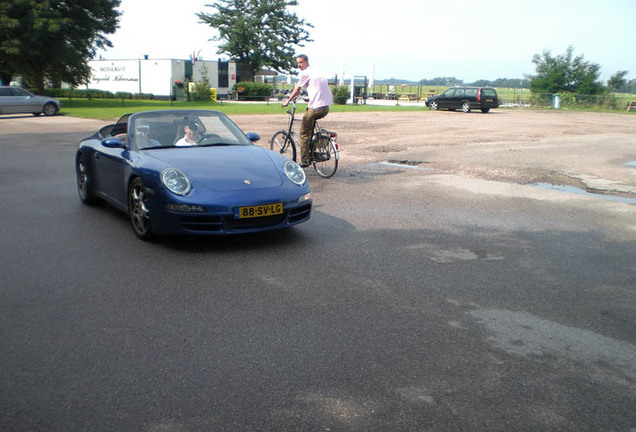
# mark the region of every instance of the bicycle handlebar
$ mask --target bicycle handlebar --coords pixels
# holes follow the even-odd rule
[[[288,105],[292,105],[295,109],[297,99],[299,98],[297,97],[295,98],[294,99],[289,101],[288,104]],[[286,106],[281,103],[281,105],[283,108]]]

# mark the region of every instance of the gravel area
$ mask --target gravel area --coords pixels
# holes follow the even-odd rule
[[[625,113],[603,113],[498,109],[486,114],[478,112],[467,113],[423,110],[413,112],[331,113],[320,123],[324,128],[338,132],[341,155],[341,169],[355,170],[357,166],[378,162],[389,162],[429,168],[437,174],[448,174],[526,184],[540,182],[579,187],[591,191],[625,195],[636,195],[636,115]],[[284,112],[280,115],[232,116],[245,130],[258,132],[262,137],[260,145],[268,146],[269,137],[277,130],[285,128],[287,117]]]

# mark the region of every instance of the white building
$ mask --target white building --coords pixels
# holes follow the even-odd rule
[[[156,97],[163,98],[182,95],[181,84],[185,83],[187,78],[190,82],[201,82],[204,76],[208,76],[208,81],[211,88],[216,88],[219,96],[226,96],[240,78],[237,74],[237,66],[235,62],[213,61],[198,60],[194,62],[190,60],[160,59],[139,59],[137,60],[94,60],[89,62],[92,72],[92,76],[86,88],[114,92],[112,93],[122,92],[152,94]]]

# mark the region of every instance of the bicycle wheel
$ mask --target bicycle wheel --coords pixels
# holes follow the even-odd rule
[[[277,152],[294,161],[296,161],[296,146],[292,135],[291,135],[286,131],[282,130],[275,133],[272,137],[270,141],[270,149]]]
[[[328,178],[334,175],[337,169],[338,165],[339,154],[335,142],[330,139],[327,145],[323,147],[314,149],[313,160],[313,164],[314,168],[319,175],[323,177]]]

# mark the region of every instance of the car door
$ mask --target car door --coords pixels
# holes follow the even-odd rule
[[[13,93],[15,106],[14,104],[13,111],[15,113],[24,113],[41,112],[41,103],[39,99],[29,92],[21,88],[15,87],[10,89]]]
[[[10,114],[15,112],[16,106],[16,97],[13,92],[11,88],[7,87],[2,87],[0,90],[0,114]]]
[[[129,150],[126,148],[112,148],[106,147],[102,144],[100,151],[96,153],[96,158],[95,163],[100,174],[100,186],[101,190],[107,197],[118,205],[122,206],[126,206],[126,186],[124,178],[129,164]]]
[[[457,88],[459,89],[455,89],[455,91],[451,100],[449,104],[449,108],[452,109],[460,109],[465,96],[465,89],[461,88]]]
[[[450,108],[452,105],[452,101],[455,91],[454,87],[443,92],[440,96],[438,100],[438,107],[441,108]]]
[[[478,89],[476,88],[467,88],[466,90],[465,88],[465,93],[464,100],[469,101],[470,103],[471,109],[476,109],[480,108],[480,105],[478,101]]]
[[[123,122],[117,124],[111,131],[111,136],[104,138],[96,149],[94,156],[94,163],[98,188],[105,197],[121,207],[126,205],[126,197],[127,191],[124,177],[130,164],[130,152],[127,143],[128,139],[127,128],[127,123]],[[126,146],[118,146],[113,144],[115,138],[119,138]]]

